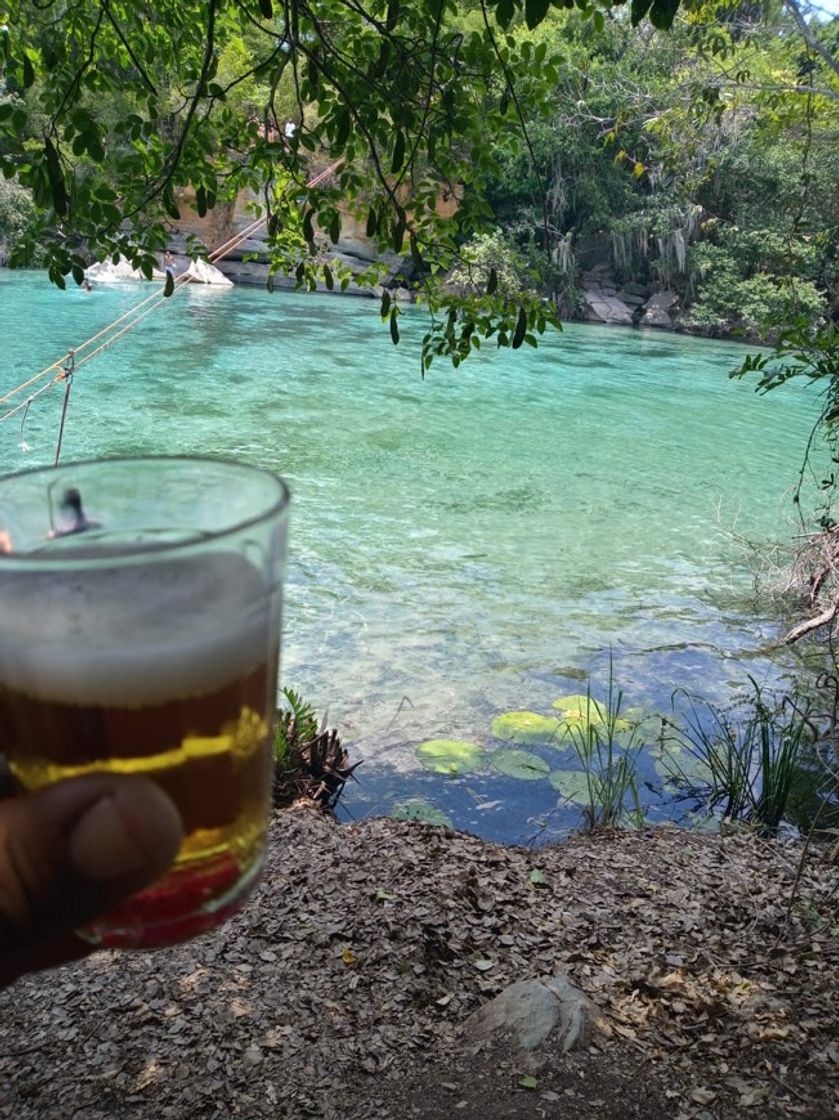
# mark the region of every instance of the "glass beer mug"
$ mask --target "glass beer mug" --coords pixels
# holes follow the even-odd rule
[[[89,772],[141,774],[158,783],[181,812],[185,837],[172,869],[163,878],[93,924],[81,934],[103,947],[148,947],[173,943],[215,927],[240,907],[258,878],[264,855],[273,780],[272,723],[276,700],[288,493],[285,483],[269,472],[234,463],[185,458],[103,459],[0,478],[0,749],[26,791]]]

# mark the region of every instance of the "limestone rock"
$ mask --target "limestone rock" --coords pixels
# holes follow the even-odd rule
[[[598,321],[611,324],[632,325],[632,311],[628,306],[615,296],[608,296],[601,289],[584,291],[583,295],[586,305],[586,318],[592,321]]]
[[[185,274],[190,282],[228,287],[233,287],[233,282],[218,269],[204,260],[198,259],[190,262]]]
[[[645,305],[645,310],[659,310],[670,311],[679,301],[679,297],[677,293],[669,290],[665,290],[654,293],[647,301]]]
[[[515,982],[470,1017],[464,1024],[465,1035],[475,1041],[492,1041],[503,1035],[516,1049],[527,1053],[537,1051],[551,1038],[551,1049],[566,1053],[584,1043],[595,1016],[594,1006],[564,975],[559,974],[545,981],[533,979]]]
[[[120,282],[126,280],[136,280],[145,281],[146,277],[141,271],[132,267],[126,260],[122,259],[115,265],[110,259],[102,262],[94,263],[86,269],[85,274],[88,279],[100,283]],[[153,279],[160,280],[165,279],[163,272],[154,269]]]
[[[666,310],[660,308],[647,306],[640,319],[640,326],[655,327],[666,329],[673,329],[674,325],[673,320]]]

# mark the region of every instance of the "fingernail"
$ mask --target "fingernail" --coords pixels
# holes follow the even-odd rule
[[[83,877],[97,881],[109,881],[132,875],[162,873],[174,859],[182,834],[180,819],[170,800],[153,784],[145,781],[136,785],[128,795],[124,789],[111,793],[92,805],[78,822],[69,837],[70,857],[76,869]]]

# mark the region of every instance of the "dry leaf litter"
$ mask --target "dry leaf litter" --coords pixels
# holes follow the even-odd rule
[[[322,814],[291,810],[275,815],[265,880],[244,911],[220,931],[179,947],[151,954],[102,953],[58,971],[24,979],[0,996],[0,1117],[134,1118],[344,1118],[348,1120],[573,1118],[671,1117],[675,1120],[839,1116],[837,868],[817,854],[743,835],[716,837],[666,829],[581,835],[542,851],[500,847],[463,833],[381,818],[342,828]],[[600,1008],[600,1025],[586,1049],[548,1063],[536,1076],[523,1076],[514,1053],[477,1053],[464,1045],[459,1024],[515,980],[566,974]]]

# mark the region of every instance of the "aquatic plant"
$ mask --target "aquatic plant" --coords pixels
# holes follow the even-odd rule
[[[764,835],[774,834],[783,820],[797,778],[804,749],[816,740],[817,730],[806,705],[802,706],[793,698],[768,698],[754,678],[750,677],[751,694],[727,710],[680,689],[673,693],[673,707],[683,702],[685,711],[669,730],[667,764],[670,780],[678,784],[684,796],[694,797],[711,810],[730,820],[748,822]],[[684,754],[673,751],[673,746],[683,748]]]
[[[492,753],[489,757],[492,766],[501,773],[509,777],[521,780],[539,780],[548,776],[550,768],[547,762],[536,754],[522,750],[500,750]]]
[[[569,801],[582,805],[587,805],[590,797],[590,791],[589,776],[587,772],[578,770],[556,770],[549,774],[548,779],[553,788]]]
[[[572,727],[577,727],[590,722],[601,728],[605,728],[610,717],[608,706],[596,700],[589,694],[575,694],[561,697],[553,702],[552,707],[559,710],[561,715],[559,735],[563,741]],[[625,718],[620,718],[615,715],[613,730],[617,732],[627,731],[630,727],[630,721]]]
[[[457,740],[438,739],[425,742],[418,746],[415,753],[423,766],[436,772],[453,776],[480,769],[484,760],[484,749],[478,744]]]
[[[394,806],[389,815],[395,819],[421,822],[441,827],[453,827],[452,821],[443,811],[438,809],[429,802],[421,798],[412,798]]]
[[[611,666],[605,704],[595,701],[589,692],[583,696],[562,699],[578,701],[574,706],[567,704],[567,710],[575,714],[565,725],[564,742],[572,747],[582,768],[580,779],[567,776],[577,772],[557,771],[552,783],[564,796],[582,806],[583,814],[588,829],[643,823],[643,813],[639,801],[637,776],[639,755],[646,744],[630,721],[621,717],[622,691],[615,690]]]
[[[548,745],[555,742],[560,728],[560,720],[555,717],[548,717],[529,711],[515,711],[505,713],[494,720],[491,727],[492,735],[497,738],[522,745]]]

